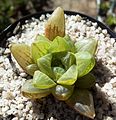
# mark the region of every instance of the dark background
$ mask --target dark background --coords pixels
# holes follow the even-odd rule
[[[116,32],[116,0],[0,0],[0,32],[4,29],[9,25],[17,20],[22,17],[29,14],[42,11],[51,10],[55,9],[57,6],[61,6],[64,10],[78,11],[86,14],[98,19],[99,20],[105,23],[115,32]]]

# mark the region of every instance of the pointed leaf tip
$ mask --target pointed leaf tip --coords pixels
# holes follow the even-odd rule
[[[24,70],[26,70],[24,71],[28,73],[28,71],[26,69],[27,66],[33,63],[33,59],[32,61],[30,50],[30,46],[29,46],[25,44],[14,44],[10,45],[10,50],[12,54],[18,63],[23,69]]]
[[[97,48],[98,44],[98,40],[92,37],[88,38],[85,38],[81,40],[77,40],[76,44],[75,42],[76,51],[79,52],[86,51],[93,55],[96,53]]]
[[[41,72],[38,70],[39,71],[35,71],[33,78],[33,83],[34,87],[41,89],[46,89],[54,87],[56,84],[54,81],[45,74]]]
[[[27,97],[31,99],[39,99],[43,97],[45,97],[51,93],[51,89],[39,89],[34,87],[32,83],[33,83],[33,82],[32,78],[31,80],[27,80],[23,85],[21,89],[21,91],[24,97]]]
[[[92,119],[94,119],[95,115],[94,105],[93,101],[93,97],[90,91],[89,91],[85,89],[75,89],[74,92],[71,97],[67,100],[66,101],[67,104],[81,114],[88,117]]]
[[[72,85],[76,82],[78,74],[76,65],[72,65],[62,76],[58,79],[57,83],[63,85]]]
[[[65,21],[64,12],[62,8],[60,7],[59,7],[55,9],[51,16],[48,20],[45,26],[45,35],[49,40],[53,40],[56,36],[61,36],[62,38],[65,34]]]

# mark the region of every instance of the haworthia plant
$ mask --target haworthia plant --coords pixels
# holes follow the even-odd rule
[[[93,68],[94,68],[95,64],[95,58],[94,56],[96,52],[97,46],[97,40],[94,38],[85,38],[81,40],[76,39],[78,40],[75,44],[68,34],[65,37],[65,26],[64,22],[65,20],[64,13],[62,8],[57,8],[51,16],[46,24],[45,29],[45,36],[43,35],[38,35],[35,40],[30,46],[23,44],[12,44],[10,48],[12,54],[19,64],[29,75],[33,76],[32,80],[27,80],[23,86],[22,87],[22,95],[31,99],[42,99],[40,98],[45,97],[50,94],[51,94],[56,98],[59,100],[66,101],[66,103],[78,112],[88,117],[93,119],[95,115],[95,114],[92,95],[90,91],[91,87],[95,84],[95,77],[90,73]]]

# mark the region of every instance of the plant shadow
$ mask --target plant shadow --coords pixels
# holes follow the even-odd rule
[[[33,107],[34,112],[36,116],[39,115],[44,114],[43,118],[37,119],[40,120],[50,120],[51,116],[52,118],[53,116],[54,120],[90,120],[92,119],[83,116],[78,113],[67,105],[65,102],[59,101],[56,99],[51,95],[47,97],[40,100],[32,101]],[[109,116],[113,118],[112,120],[115,120],[115,116],[114,116],[111,114],[109,114],[112,109],[113,105],[111,105],[112,103],[112,101],[107,98],[106,94],[102,91],[95,87],[93,91],[92,91],[93,93],[94,103],[96,116],[95,116],[94,120],[103,120],[103,118],[105,117],[107,118]],[[101,105],[106,104],[107,106],[108,107],[104,110],[103,106]],[[102,116],[104,115],[104,117]],[[100,117],[101,115],[101,119]]]
[[[49,118],[53,117],[54,119],[55,120],[89,120],[89,119],[81,115],[71,108],[64,102],[60,101],[56,99],[51,95],[41,100],[36,101],[32,101],[33,105],[33,109],[36,115],[39,114],[41,115],[41,113],[45,113],[44,114],[43,120],[52,120]],[[39,109],[37,108],[37,104],[39,104]]]
[[[109,82],[112,78],[116,76],[116,75],[113,74],[109,68],[104,65],[102,60],[101,59],[97,61],[95,66],[92,72],[94,74],[96,78],[96,83],[98,83],[100,87],[103,87],[105,83]]]
[[[109,118],[107,117],[111,117],[109,119],[115,120],[116,116],[116,114],[115,116],[113,112],[112,114],[113,108],[115,108],[114,100],[113,102],[112,100],[106,93],[102,91],[100,86],[96,86],[98,87],[95,87],[93,91],[92,90],[94,102],[95,111],[96,115],[95,120],[105,120]]]

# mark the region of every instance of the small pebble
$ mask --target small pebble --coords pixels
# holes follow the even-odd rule
[[[24,78],[28,76],[27,75],[26,73],[20,73],[20,76]]]
[[[116,83],[116,77],[115,77],[111,79],[110,82],[111,83]]]
[[[95,27],[97,27],[98,23],[97,25],[97,22],[92,22],[92,25]]]
[[[20,118],[20,120],[26,120],[24,118]]]
[[[113,118],[109,116],[107,118],[106,116],[104,120],[113,120]]]
[[[107,30],[105,29],[101,31],[103,32],[102,33],[105,35],[107,34]]]
[[[22,104],[20,104],[16,107],[20,110],[24,108],[24,105]]]
[[[18,117],[15,117],[11,120],[19,120]]]
[[[112,89],[112,84],[108,83],[107,82],[104,86],[104,88],[110,90],[108,89]]]
[[[48,120],[58,120],[56,119],[55,119],[52,117]]]
[[[111,44],[114,44],[116,41],[114,38],[111,38],[110,40]]]
[[[4,54],[9,54],[10,53],[10,49],[6,48],[4,52]]]
[[[39,119],[44,119],[44,114],[42,112],[39,116]]]
[[[9,108],[10,107],[6,106],[2,108],[2,111],[3,113],[9,110]]]

